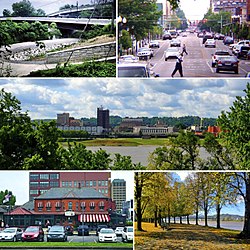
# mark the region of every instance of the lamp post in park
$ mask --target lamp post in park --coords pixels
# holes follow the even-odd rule
[[[122,55],[122,45],[121,41],[122,33],[123,25],[127,23],[127,19],[124,17],[120,16],[117,18],[118,28],[118,43],[119,53],[121,57]]]

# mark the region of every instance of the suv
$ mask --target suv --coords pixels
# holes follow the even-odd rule
[[[23,242],[24,241],[44,241],[44,232],[41,226],[28,226],[23,233],[21,238]]]
[[[89,227],[86,225],[79,225],[78,230],[77,228],[78,234],[78,236],[89,236]]]
[[[133,241],[134,235],[133,226],[128,226],[124,227],[124,229],[122,233],[122,240],[124,243],[124,241],[128,242],[129,241]]]
[[[154,52],[151,48],[147,48],[143,47],[139,49],[137,53],[137,58],[138,56],[140,60],[141,58],[143,61],[143,59],[147,60],[152,58],[154,56]]]

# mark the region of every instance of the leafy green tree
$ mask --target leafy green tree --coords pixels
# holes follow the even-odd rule
[[[250,85],[248,82],[246,89],[243,91],[247,94],[243,97],[237,96],[233,104],[228,112],[222,111],[222,112],[218,119],[218,124],[223,131],[220,135],[223,145],[231,150],[234,158],[235,169],[243,169],[245,170],[250,169],[250,122],[249,118],[250,102]]]
[[[14,206],[16,201],[16,197],[17,196],[13,195],[12,191],[6,190],[4,191],[0,191],[0,205],[9,205]],[[9,201],[5,202],[4,203],[5,197],[6,195],[10,195]]]
[[[34,16],[35,14],[35,10],[30,1],[26,0],[21,0],[23,1],[17,2],[12,4],[12,7],[13,11],[12,16],[18,16],[25,17]]]
[[[132,47],[132,42],[131,37],[128,31],[124,30],[122,30],[122,34],[120,38],[119,39],[119,44],[121,44],[121,45],[124,50],[128,49]]]
[[[10,17],[12,15],[10,10],[6,9],[4,9],[3,12],[3,16],[6,17]]]

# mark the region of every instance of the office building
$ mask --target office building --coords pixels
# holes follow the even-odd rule
[[[112,181],[111,192],[111,196],[113,201],[115,202],[117,211],[122,211],[123,206],[123,202],[127,201],[126,200],[126,181],[123,179],[115,179]]]
[[[109,119],[109,110],[107,109],[105,110],[102,106],[97,108],[97,126],[101,126],[102,127],[106,130],[109,130],[110,126]]]

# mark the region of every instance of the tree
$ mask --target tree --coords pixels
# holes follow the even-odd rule
[[[243,91],[247,94],[243,97],[237,96],[235,101],[233,102],[233,106],[230,107],[230,111],[222,111],[221,115],[218,118],[218,124],[223,132],[220,135],[223,145],[227,148],[231,150],[234,159],[235,169],[243,169],[245,170],[250,169],[250,117],[249,113],[250,109],[250,85],[248,82],[246,89]]]
[[[12,16],[18,16],[25,17],[34,16],[35,14],[35,10],[30,1],[26,0],[21,0],[23,1],[17,2],[12,4],[12,8],[13,10]]]
[[[6,17],[10,17],[11,15],[11,11],[7,9],[4,9],[3,12],[3,16]]]
[[[16,197],[17,196],[13,195],[12,191],[10,191],[6,189],[5,191],[0,191],[0,205],[9,205],[14,206],[16,201]],[[9,196],[9,198],[6,198],[6,196]]]

